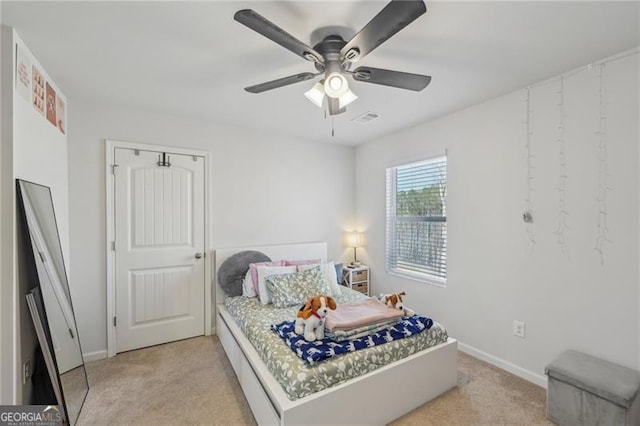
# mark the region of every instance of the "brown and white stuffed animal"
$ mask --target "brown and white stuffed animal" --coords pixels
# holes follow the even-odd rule
[[[324,338],[324,330],[325,318],[330,309],[335,310],[337,306],[333,298],[325,295],[316,295],[307,299],[306,303],[301,307],[297,314],[295,321],[295,333],[304,337],[307,341],[311,342],[316,340],[320,340]]]
[[[406,295],[405,291],[398,293],[388,294],[384,294],[380,295],[379,300],[386,305],[393,308],[403,311],[403,315],[410,317],[415,315],[415,311],[405,306],[403,300],[402,296]]]

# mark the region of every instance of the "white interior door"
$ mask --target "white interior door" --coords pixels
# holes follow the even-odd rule
[[[157,165],[163,153],[122,148],[115,148],[115,222],[116,352],[120,352],[200,335],[205,332],[204,215],[204,158],[197,156],[167,154],[166,159],[170,166]]]

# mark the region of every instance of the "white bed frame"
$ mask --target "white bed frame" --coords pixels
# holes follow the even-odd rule
[[[405,414],[456,386],[457,376],[457,340],[450,338],[446,342],[380,368],[372,372],[291,402],[280,385],[270,372],[255,349],[223,306],[224,295],[216,280],[216,317],[215,322],[217,334],[240,383],[249,405],[258,424],[296,425],[301,424],[365,424],[370,425],[385,424]],[[305,259],[318,258],[327,261],[327,243],[305,243],[301,244],[219,249],[215,251],[215,272],[229,256],[243,250],[258,250],[273,259]]]

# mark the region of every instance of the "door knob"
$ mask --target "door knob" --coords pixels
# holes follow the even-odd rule
[[[197,259],[201,259],[203,256],[203,254],[198,252],[198,253],[195,254],[195,258]]]

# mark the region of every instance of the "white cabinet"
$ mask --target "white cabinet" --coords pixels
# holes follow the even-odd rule
[[[368,266],[364,265],[362,265],[355,267],[351,267],[347,266],[343,268],[343,285],[347,286],[366,295],[369,295],[370,289],[369,290],[370,276],[370,270]]]

